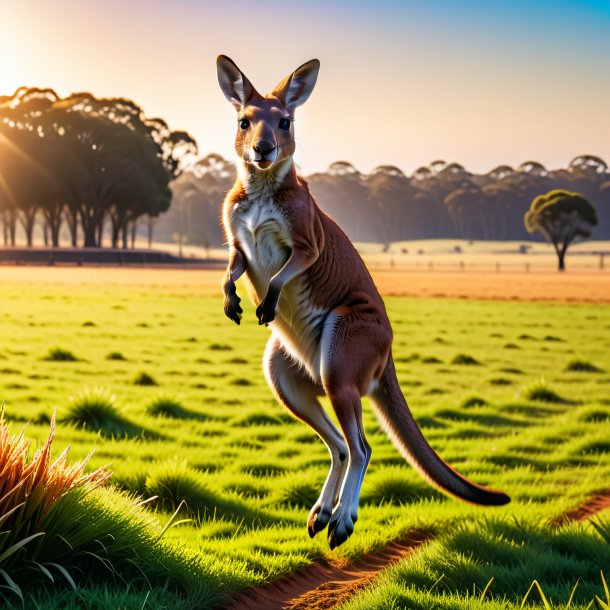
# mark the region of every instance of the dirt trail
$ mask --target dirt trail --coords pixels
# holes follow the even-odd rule
[[[556,526],[565,524],[576,521],[584,521],[594,516],[599,512],[610,507],[610,489],[604,490],[589,498],[580,505],[565,512],[551,522]]]
[[[322,559],[275,582],[247,589],[233,598],[227,607],[231,610],[324,610],[333,608],[346,601],[360,589],[369,584],[378,574],[384,568],[408,555],[433,536],[424,532],[412,531],[400,541],[390,543],[381,551],[367,554],[349,565],[343,565]]]
[[[400,541],[390,543],[381,551],[367,554],[351,564],[342,564],[322,559],[275,582],[257,587],[251,587],[233,597],[226,608],[230,610],[330,610],[346,602],[361,589],[369,585],[385,568],[415,551],[427,541],[433,538],[432,534],[416,531],[412,531]],[[551,522],[554,527],[574,521],[584,521],[610,506],[610,489],[595,494],[580,505],[563,513]]]

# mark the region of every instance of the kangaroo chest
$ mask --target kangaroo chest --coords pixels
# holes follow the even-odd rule
[[[265,296],[270,279],[285,263],[290,255],[292,244],[286,221],[281,211],[270,198],[249,198],[236,203],[233,207],[231,214],[232,229],[240,244],[247,261],[247,274],[257,293],[259,300]]]
[[[293,245],[288,224],[282,212],[270,197],[252,200],[246,199],[236,203],[231,212],[231,227],[247,260],[247,268],[246,272],[251,288],[251,295],[254,301],[259,302],[266,296],[271,278],[282,268],[290,256]],[[285,348],[296,358],[304,364],[314,378],[318,377],[316,355],[322,325],[327,313],[313,306],[311,296],[311,289],[303,277],[297,277],[283,287],[278,305],[276,320],[270,324],[271,329],[280,339]]]

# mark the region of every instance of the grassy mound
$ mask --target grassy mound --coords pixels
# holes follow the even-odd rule
[[[124,438],[143,436],[159,437],[157,435],[145,430],[131,422],[120,414],[115,404],[115,397],[103,388],[94,388],[85,390],[70,399],[67,410],[60,420],[65,423],[69,423],[81,428],[100,433],[103,437]]]
[[[362,492],[361,501],[365,503],[381,504],[386,503],[400,505],[415,502],[422,498],[444,498],[442,494],[423,482],[414,482],[405,467],[383,469],[381,472],[371,473],[365,481]]]
[[[464,399],[459,407],[466,409],[476,407],[486,406],[489,403],[484,399],[477,396],[472,396]]]
[[[171,419],[184,420],[205,420],[210,418],[187,409],[177,400],[170,397],[163,396],[159,396],[146,406],[146,412],[153,417],[163,417]]]
[[[154,386],[159,385],[154,378],[145,372],[142,371],[138,373],[134,379],[134,384],[140,386]]]
[[[524,397],[528,400],[552,403],[562,403],[566,401],[564,399],[551,389],[548,386],[544,381],[537,381],[527,387],[524,393]]]
[[[79,360],[71,351],[64,349],[60,347],[54,347],[49,350],[46,356],[43,357],[43,360],[47,361],[62,362],[75,362]]]
[[[580,372],[599,373],[603,372],[602,370],[593,364],[585,360],[575,358],[569,361],[565,368],[565,372]]]
[[[154,465],[145,480],[145,495],[156,497],[155,504],[163,510],[168,511],[175,511],[184,507],[187,514],[198,520],[212,517],[250,524],[256,523],[271,523],[273,520],[245,502],[238,501],[225,497],[215,490],[210,489],[205,483],[202,474],[189,467],[186,462],[175,460],[161,461]]]
[[[473,357],[467,354],[459,353],[449,362],[453,365],[480,365],[480,362]]]
[[[271,499],[273,503],[283,504],[290,506],[307,509],[311,508],[316,501],[322,489],[323,481],[320,481],[318,477],[312,478],[311,476],[293,475],[289,475],[278,481],[276,489]]]

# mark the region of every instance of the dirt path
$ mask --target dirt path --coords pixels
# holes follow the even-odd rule
[[[552,525],[556,526],[565,524],[576,521],[584,521],[594,516],[599,512],[610,507],[610,489],[599,492],[585,501],[585,502],[578,506],[565,512],[561,515],[552,521]]]
[[[330,610],[346,602],[360,590],[369,585],[385,568],[415,551],[423,544],[434,537],[430,534],[413,530],[400,541],[390,543],[381,551],[367,554],[351,564],[346,565],[324,559],[286,576],[275,582],[257,587],[251,587],[233,597],[227,608],[231,610]],[[551,522],[554,527],[574,521],[583,521],[589,519],[602,510],[610,507],[610,489],[599,492],[580,505],[563,513]]]
[[[275,582],[257,587],[251,587],[234,597],[227,608],[233,610],[324,610],[333,608],[346,601],[360,589],[369,584],[381,570],[411,553],[433,536],[423,532],[413,531],[399,541],[390,543],[381,551],[367,554],[349,565],[343,565],[322,559]]]

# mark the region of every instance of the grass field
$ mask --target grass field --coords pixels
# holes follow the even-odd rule
[[[415,416],[434,448],[463,474],[509,493],[514,501],[501,509],[481,509],[449,499],[432,489],[406,465],[380,429],[367,403],[364,418],[374,455],[363,487],[360,518],[353,537],[331,554],[323,534],[311,541],[304,523],[328,469],[328,451],[309,429],[282,411],[266,386],[260,364],[268,331],[257,326],[252,307],[247,305],[241,328],[224,319],[215,273],[178,271],[179,280],[169,278],[170,271],[57,270],[31,281],[46,270],[3,269],[3,294],[0,321],[0,394],[11,429],[17,433],[28,421],[26,435],[40,444],[47,436],[51,414],[56,408],[58,421],[55,444],[58,451],[69,445],[71,459],[82,459],[95,447],[89,469],[109,464],[114,487],[91,494],[135,519],[146,519],[148,536],[155,538],[178,508],[180,518],[191,519],[168,529],[163,535],[167,582],[128,578],[129,583],[83,574],[79,593],[52,587],[30,593],[24,607],[193,608],[223,603],[223,596],[248,586],[268,582],[326,555],[350,560],[415,530],[429,532],[435,539],[388,571],[345,608],[518,608],[535,578],[556,607],[565,607],[578,580],[571,608],[585,608],[597,595],[605,599],[600,569],[610,578],[610,515],[605,510],[591,523],[552,526],[554,518],[610,484],[610,311],[605,305],[386,297],[395,336],[394,353],[401,383]],[[138,508],[118,489],[141,498],[158,497]],[[202,585],[195,590],[179,574],[185,570]],[[536,590],[527,601],[542,603]]]

